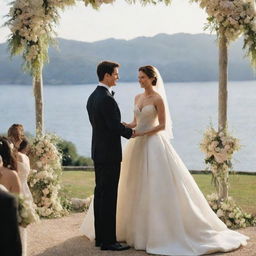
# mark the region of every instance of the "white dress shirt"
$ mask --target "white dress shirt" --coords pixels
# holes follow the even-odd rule
[[[99,86],[105,87],[110,93],[111,95],[112,93],[112,88],[100,82],[99,81]]]

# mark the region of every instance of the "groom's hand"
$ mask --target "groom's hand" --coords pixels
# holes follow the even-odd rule
[[[135,138],[136,137],[146,135],[142,132],[139,132],[135,130],[133,130],[133,134],[132,134],[131,138]]]
[[[131,138],[133,138],[137,137],[137,135],[136,130],[132,130],[132,134]]]

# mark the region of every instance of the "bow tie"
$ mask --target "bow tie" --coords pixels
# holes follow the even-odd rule
[[[111,91],[111,95],[114,96],[115,94],[115,92],[113,91]]]

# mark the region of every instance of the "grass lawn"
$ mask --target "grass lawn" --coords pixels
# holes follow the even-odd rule
[[[248,213],[252,213],[256,215],[256,175],[242,175],[230,174],[230,189],[229,194],[234,198],[238,205]],[[64,171],[62,177],[62,182],[64,186],[64,192],[68,194],[70,197],[85,198],[93,194],[94,184],[94,172],[76,171]],[[193,174],[193,176],[198,185],[204,194],[205,195],[209,194],[215,191],[214,187],[211,183],[211,174]]]

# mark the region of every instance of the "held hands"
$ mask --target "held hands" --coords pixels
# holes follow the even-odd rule
[[[134,137],[142,136],[146,135],[146,132],[139,132],[133,129],[132,131],[133,131],[131,138],[136,138]],[[122,122],[123,125],[128,128],[132,128],[131,129],[135,127],[136,126],[132,123],[129,124],[125,122]]]
[[[145,132],[139,132],[135,130],[133,130],[133,134],[132,134],[131,138],[136,138],[134,137],[142,136],[146,135]]]

